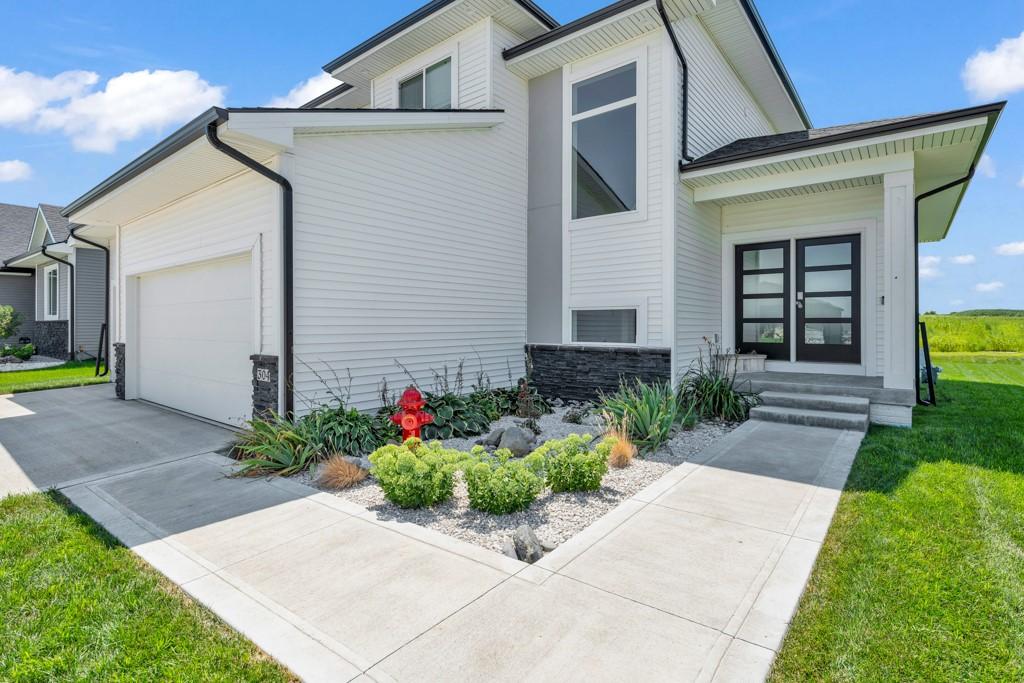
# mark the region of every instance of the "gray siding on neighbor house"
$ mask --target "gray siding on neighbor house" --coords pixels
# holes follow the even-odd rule
[[[562,342],[562,119],[562,70],[557,70],[530,81],[528,224],[528,300],[527,333],[529,344],[557,344]]]
[[[104,319],[105,260],[103,252],[97,249],[78,248],[75,254],[75,274],[76,284],[75,349],[93,359],[97,355],[100,330]]]
[[[14,275],[10,274],[0,274],[0,305],[10,305],[21,315],[23,321],[16,335],[7,339],[0,339],[0,343],[16,343],[22,337],[31,338],[34,330],[35,310],[35,284],[33,276]]]

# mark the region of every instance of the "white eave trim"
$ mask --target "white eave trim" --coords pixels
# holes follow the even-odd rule
[[[55,260],[39,251],[37,251],[6,262],[5,266],[18,268],[33,267],[51,263]],[[72,255],[73,249],[66,244],[55,244],[47,245],[47,251],[55,256],[63,258]]]
[[[354,132],[438,130],[491,128],[503,122],[505,115],[502,111],[485,110],[477,111],[411,111],[365,110],[350,112],[308,110],[300,112],[231,112],[229,120],[221,127],[226,133],[255,139],[283,150],[293,147],[295,135],[312,134],[328,134]]]

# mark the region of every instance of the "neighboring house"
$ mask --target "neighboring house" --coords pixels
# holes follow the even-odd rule
[[[93,359],[99,352],[101,326],[104,322],[105,277],[106,259],[102,250],[74,239],[71,234],[72,225],[61,215],[59,206],[40,204],[37,208],[17,207],[18,228],[2,228],[7,235],[3,240],[2,267],[0,271],[0,304],[10,297],[25,320],[17,337],[31,341],[40,355],[62,358]],[[4,211],[0,207],[0,221]]]
[[[10,338],[0,338],[0,345],[15,344],[32,339],[35,317],[35,289],[34,270],[4,267],[4,260],[23,252],[30,239],[37,211],[36,207],[31,207],[8,204],[0,204],[0,305],[10,305],[21,315],[22,322],[16,334]]]
[[[582,397],[631,375],[679,380],[706,338],[719,338],[726,347],[765,354],[776,377],[846,378],[872,390],[874,420],[909,425],[916,378],[916,243],[944,238],[967,186],[965,181],[917,202],[924,194],[970,174],[996,122],[1003,104],[814,130],[750,0],[624,0],[562,27],[529,0],[436,0],[327,64],[325,70],[344,83],[299,109],[210,109],[63,210],[84,236],[109,244],[114,255],[112,339],[117,343],[119,393],[234,424],[265,408],[300,412],[328,397],[319,378],[351,377],[351,404],[375,409],[382,377],[394,388],[407,382],[402,366],[429,386],[431,371],[464,359],[500,382],[524,372],[524,346],[534,359],[534,380],[547,392]]]

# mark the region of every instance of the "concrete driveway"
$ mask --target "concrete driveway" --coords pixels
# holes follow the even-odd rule
[[[105,390],[87,389],[19,400],[27,414],[0,419],[0,439],[26,476],[41,484],[65,481],[64,494],[138,554],[303,679],[330,681],[621,681],[759,681],[767,674],[814,564],[862,436],[853,432],[756,422],[748,423],[626,502],[532,566],[417,526],[379,520],[373,512],[288,480],[232,478],[232,462],[213,452],[230,435],[216,428],[143,405],[113,401]],[[24,419],[35,439],[9,426]],[[58,449],[64,470],[46,463]],[[83,404],[97,410],[93,418],[81,418]],[[77,437],[72,427],[96,432]]]
[[[142,403],[116,400],[112,384],[0,396],[0,497],[13,493],[63,487],[150,465],[223,449],[233,437],[230,431]]]

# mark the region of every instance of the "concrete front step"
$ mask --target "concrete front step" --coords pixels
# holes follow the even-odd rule
[[[866,432],[869,424],[869,414],[798,408],[763,405],[751,410],[750,418],[756,420],[810,426],[814,426],[862,432]]]
[[[850,413],[869,415],[870,411],[870,400],[862,397],[770,391],[760,394],[761,401],[764,406]]]
[[[894,389],[850,383],[818,381],[813,375],[805,375],[798,379],[772,376],[778,374],[784,375],[787,373],[774,373],[769,372],[737,375],[737,385],[742,389],[760,393],[771,392],[818,395],[841,395],[861,398],[865,398],[874,403],[913,406],[916,401],[913,390]]]

